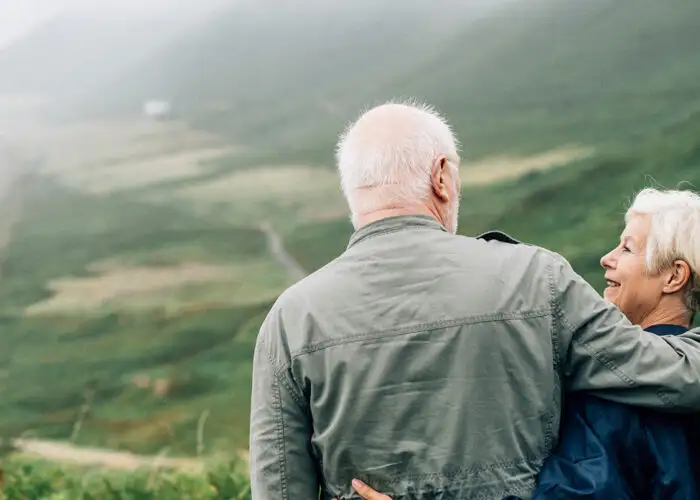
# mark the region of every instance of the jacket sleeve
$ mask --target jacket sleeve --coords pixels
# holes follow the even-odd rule
[[[271,349],[269,344],[279,338],[283,331],[271,313],[263,324],[256,343],[253,364],[250,427],[250,473],[252,499],[261,500],[318,499],[319,484],[316,467],[311,451],[312,428],[308,408],[293,381],[288,368],[280,367],[276,359],[275,349]]]
[[[644,331],[641,327],[633,325],[614,305],[605,300],[581,277],[575,273],[567,261],[556,254],[552,254],[550,278],[554,316],[554,342],[558,345],[559,357],[567,391],[587,390],[600,397],[617,402],[682,412],[700,410],[700,331],[692,330],[682,335],[661,337]]]

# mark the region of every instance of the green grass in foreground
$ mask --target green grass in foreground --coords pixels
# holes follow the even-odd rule
[[[153,499],[166,500],[247,500],[251,498],[249,481],[247,473],[247,465],[241,461],[234,461],[213,465],[200,474],[188,474],[174,471],[152,470],[141,470],[134,472],[91,470],[24,459],[6,461],[2,466],[3,476],[0,498],[4,500],[149,500]]]

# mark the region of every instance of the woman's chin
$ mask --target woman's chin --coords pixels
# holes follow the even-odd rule
[[[617,296],[619,292],[619,287],[613,287],[610,286],[606,287],[603,293],[603,297],[604,299],[609,301],[615,303],[615,299]]]

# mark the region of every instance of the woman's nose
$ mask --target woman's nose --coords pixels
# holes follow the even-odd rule
[[[614,262],[614,251],[611,251],[606,254],[601,258],[600,262],[601,266],[605,269],[608,269],[613,268]]]

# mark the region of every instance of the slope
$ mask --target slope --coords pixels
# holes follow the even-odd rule
[[[547,141],[551,144],[573,141],[588,143],[633,143],[661,125],[674,122],[690,110],[700,110],[700,90],[695,83],[700,77],[700,60],[695,49],[700,43],[700,5],[691,0],[656,2],[652,0],[597,0],[590,2],[571,0],[564,2],[522,3],[490,19],[450,44],[452,49],[404,80],[407,84],[404,91],[428,96],[430,100],[449,111],[467,146],[478,150],[483,142],[533,144]]]
[[[283,151],[299,160],[317,159],[328,163],[335,136],[360,107],[391,98],[416,96],[436,105],[452,120],[469,155],[475,156],[507,150],[529,152],[572,142],[609,145],[635,142],[659,125],[679,119],[687,110],[700,109],[700,92],[694,84],[700,76],[700,62],[694,50],[700,43],[700,6],[693,0],[556,0],[526,0],[490,3],[488,10],[471,5],[458,7],[449,2],[418,3],[411,9],[360,2],[342,12],[317,7],[266,14],[253,10],[243,15],[236,8],[195,37],[188,37],[120,80],[120,100],[114,100],[115,109],[128,106],[157,91],[177,101],[183,114],[194,123],[245,142]]]
[[[206,449],[228,450],[246,444],[252,347],[257,329],[276,293],[284,286],[285,271],[267,260],[266,226],[256,226],[262,217],[277,215],[287,251],[309,272],[341,253],[352,228],[345,217],[335,216],[328,198],[309,196],[311,191],[324,191],[333,174],[312,167],[283,169],[296,156],[327,162],[338,127],[359,105],[396,94],[417,94],[443,107],[466,146],[466,157],[511,150],[531,151],[572,141],[597,145],[597,156],[578,160],[564,168],[536,172],[494,185],[471,187],[465,182],[460,228],[464,235],[498,227],[521,239],[562,252],[598,288],[602,282],[598,259],[617,240],[626,201],[652,177],[669,188],[685,180],[700,186],[700,114],[694,89],[688,84],[700,65],[685,44],[693,45],[699,35],[687,26],[698,20],[697,9],[688,0],[670,0],[668,12],[650,0],[596,0],[592,2],[533,0],[513,7],[463,33],[452,32],[434,52],[400,66],[387,63],[391,49],[385,53],[383,72],[368,69],[347,79],[332,71],[319,72],[318,84],[307,89],[319,62],[299,55],[276,75],[290,84],[287,92],[243,86],[247,97],[237,102],[225,70],[217,81],[212,66],[225,52],[213,31],[206,60],[194,61],[198,49],[178,60],[169,76],[155,86],[191,103],[191,120],[227,133],[246,133],[260,145],[265,137],[298,143],[298,147],[269,152],[279,163],[261,163],[259,158],[238,158],[236,167],[220,165],[198,176],[158,186],[159,205],[150,204],[148,188],[87,195],[39,178],[27,187],[24,217],[4,255],[6,268],[0,302],[7,349],[0,358],[0,433],[13,435],[30,429],[47,438],[65,439],[73,433],[83,407],[89,410],[76,442],[150,452],[169,446],[173,452],[191,454],[195,451],[200,412],[208,411]],[[173,264],[193,261],[254,271],[235,274],[225,285],[196,283],[183,289],[120,295],[89,311],[26,315],[27,308],[50,298],[57,279],[79,284],[115,275],[104,271],[105,262],[123,267],[146,266],[173,274]],[[275,61],[280,64],[299,46],[278,42],[269,59],[248,61],[248,69]],[[196,102],[204,88],[223,103],[219,122]],[[648,64],[637,52],[639,32],[647,42],[645,54],[656,54]],[[368,55],[350,68],[370,68],[376,59]],[[320,101],[331,95],[335,113],[321,110]],[[305,175],[301,190],[291,189],[299,171]],[[177,77],[197,63],[190,79]],[[211,206],[204,210],[194,199],[204,197]],[[201,191],[197,197],[181,198],[183,191]],[[314,218],[302,219],[303,209],[314,212]],[[127,274],[129,287],[142,284]],[[256,116],[238,115],[231,110],[242,109]],[[339,43],[326,47],[334,53],[341,50]],[[342,54],[357,54],[357,44]],[[296,32],[287,27],[286,43]]]
[[[700,5],[692,0],[672,0],[665,2],[650,0],[529,0],[514,3],[465,28],[461,33],[442,44],[440,50],[417,62],[407,71],[396,71],[387,82],[377,78],[377,85],[362,92],[345,94],[346,108],[353,109],[392,98],[415,96],[436,106],[449,118],[458,132],[467,155],[473,157],[508,151],[525,153],[539,151],[571,142],[599,146],[632,145],[661,125],[675,122],[688,113],[700,109],[700,91],[695,83],[700,77],[700,62],[695,49],[700,43]],[[300,150],[328,150],[350,114],[331,121],[300,107],[295,120],[320,123],[318,127],[295,146]]]

